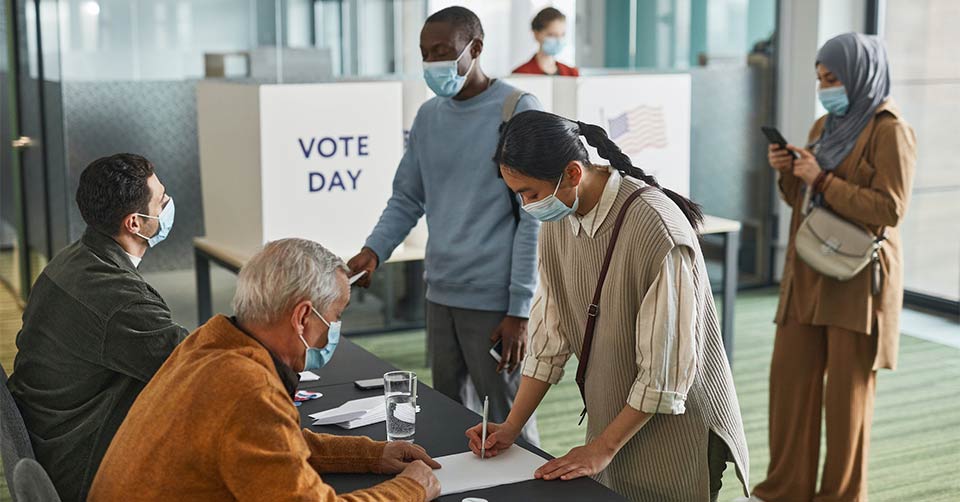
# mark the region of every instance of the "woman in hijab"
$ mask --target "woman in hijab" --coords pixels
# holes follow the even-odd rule
[[[769,152],[769,164],[778,171],[781,196],[793,209],[789,242],[776,319],[777,329],[771,367],[769,431],[771,457],[766,480],[754,489],[752,501],[858,501],[867,499],[867,463],[875,390],[876,370],[895,368],[899,338],[899,315],[903,298],[901,242],[899,228],[908,204],[916,160],[914,131],[903,119],[889,94],[890,80],[885,48],[877,37],[848,33],[829,40],[818,52],[816,66],[819,99],[828,113],[813,125],[807,149],[787,146],[800,157],[793,161],[792,153],[772,145]],[[812,199],[844,219],[866,229],[882,240],[877,271],[870,265],[850,280],[840,281],[817,272],[797,257],[794,241],[803,217],[805,190],[812,189]],[[826,459],[819,491],[817,487],[822,406],[825,410]]]

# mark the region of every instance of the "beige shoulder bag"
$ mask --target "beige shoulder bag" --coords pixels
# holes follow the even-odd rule
[[[813,269],[825,275],[841,281],[849,280],[861,272],[867,265],[874,263],[873,289],[875,293],[879,291],[879,253],[884,237],[877,237],[862,227],[846,220],[826,208],[817,206],[810,207],[811,188],[807,187],[803,205],[805,217],[798,230],[795,240],[797,254]]]

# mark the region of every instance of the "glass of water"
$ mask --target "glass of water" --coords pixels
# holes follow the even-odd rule
[[[417,406],[416,402],[417,394],[417,377],[415,373],[407,371],[395,371],[384,374],[384,387],[386,403],[386,429],[388,441],[404,441],[413,442],[415,433],[416,414]]]

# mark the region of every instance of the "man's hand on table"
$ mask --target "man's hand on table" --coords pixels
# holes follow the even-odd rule
[[[430,501],[439,497],[441,492],[440,483],[432,471],[432,468],[421,460],[416,460],[408,464],[397,477],[407,477],[419,483],[425,489],[425,500]]]
[[[399,473],[413,463],[419,460],[428,466],[434,469],[438,469],[442,466],[430,457],[430,456],[421,446],[411,443],[400,441],[392,441],[386,443],[377,470],[378,473],[387,474],[395,474]]]

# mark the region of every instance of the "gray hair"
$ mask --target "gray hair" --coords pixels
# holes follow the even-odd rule
[[[343,260],[316,242],[303,239],[291,238],[274,241],[267,244],[243,266],[239,274],[236,291],[233,301],[234,312],[241,323],[270,324],[280,320],[292,310],[298,302],[310,300],[318,311],[323,312],[342,294],[337,278],[337,270],[349,271]]]

